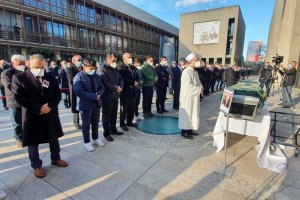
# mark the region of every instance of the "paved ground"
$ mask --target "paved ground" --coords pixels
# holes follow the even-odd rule
[[[212,147],[212,131],[217,117],[219,105],[219,93],[204,99],[201,103],[201,121],[200,136],[192,141],[183,140],[179,135],[171,136],[158,136],[145,134],[132,129],[123,136],[115,137],[116,141],[111,143],[106,143],[105,147],[97,148],[93,153],[88,153],[83,149],[81,132],[74,129],[71,122],[72,116],[69,110],[64,109],[61,104],[60,115],[65,135],[60,141],[62,150],[61,157],[70,163],[70,167],[62,169],[50,165],[48,145],[41,145],[40,150],[43,164],[47,171],[47,177],[43,179],[35,178],[30,167],[26,149],[17,149],[14,142],[8,112],[0,109],[0,188],[6,191],[9,199],[102,199],[107,200],[111,199],[130,200],[162,199],[166,200],[177,199],[270,199],[300,199],[300,159],[293,156],[293,149],[287,147],[284,151],[289,158],[287,172],[279,174],[260,168],[256,161],[256,151],[254,147],[257,143],[257,138],[247,137],[231,134],[229,139],[228,162],[237,169],[230,178],[214,172],[218,165],[223,162],[224,152],[215,153],[216,149]],[[277,94],[267,100],[271,110],[285,110],[277,106],[280,96]],[[290,128],[282,125],[279,131],[286,135]],[[300,113],[300,106],[296,105],[296,110],[285,109],[286,112]],[[293,95],[298,104],[300,90],[295,90]],[[171,99],[169,99],[167,107],[171,110]],[[173,112],[169,114],[176,117],[177,113]]]

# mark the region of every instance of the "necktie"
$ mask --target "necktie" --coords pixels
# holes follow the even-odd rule
[[[36,76],[35,78],[37,82],[40,87],[42,86],[41,79],[41,77],[40,76]]]

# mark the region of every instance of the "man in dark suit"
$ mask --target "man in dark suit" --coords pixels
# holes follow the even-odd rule
[[[51,163],[60,167],[67,167],[68,163],[60,159],[60,147],[58,138],[63,136],[63,132],[60,121],[58,111],[58,105],[61,99],[61,94],[58,83],[53,75],[45,72],[45,60],[41,55],[35,54],[30,57],[30,69],[23,73],[16,74],[13,78],[12,87],[12,91],[18,104],[22,105],[22,116],[23,138],[23,145],[28,147],[29,158],[36,177],[41,178],[45,177],[46,173],[42,166],[42,161],[39,157],[39,149],[38,151],[39,144],[49,143],[51,155]]]
[[[271,83],[273,68],[270,64],[270,62],[266,62],[265,64],[259,72],[259,78],[260,86],[263,90],[265,86],[266,87],[266,91],[268,97],[271,89],[270,86],[271,88]]]
[[[157,113],[162,114],[165,112],[169,112],[165,109],[165,102],[166,98],[167,90],[170,74],[168,71],[168,61],[166,56],[162,56],[160,59],[160,63],[155,69],[158,79],[156,83],[155,82],[157,97],[156,101]]]
[[[123,89],[120,95],[120,126],[124,131],[128,131],[130,130],[126,127],[128,126],[135,127],[138,125],[137,124],[133,124],[133,121],[136,104],[136,99],[137,91],[136,91],[139,81],[137,70],[132,64],[132,57],[130,53],[124,53],[123,56],[123,63],[119,66],[120,70],[119,71],[124,83]],[[125,121],[126,119],[126,123],[125,125]]]
[[[123,81],[118,69],[117,68],[117,57],[116,53],[111,52],[106,55],[106,60],[101,67],[97,68],[97,72],[100,76],[105,89],[105,91],[102,97],[102,102],[103,106],[102,113],[102,122],[104,130],[104,136],[109,142],[114,140],[111,134],[122,135],[123,133],[118,131],[116,127],[117,116],[118,104],[118,100],[123,87]]]
[[[5,89],[6,98],[7,102],[7,107],[9,108],[12,125],[14,132],[14,138],[16,139],[18,148],[22,148],[23,147],[22,136],[22,123],[21,125],[22,117],[22,107],[17,103],[11,90],[12,82],[12,77],[16,74],[17,74],[21,73],[25,71],[25,62],[26,58],[21,55],[12,55],[11,60],[12,68],[7,69],[2,72],[1,75],[1,82],[2,82]]]
[[[82,69],[82,59],[80,55],[74,55],[72,58],[72,63],[71,67],[68,67],[67,70],[67,75],[69,83],[69,87],[71,102],[71,110],[73,114],[73,121],[74,125],[77,129],[81,129],[81,127],[79,124],[79,112],[76,107],[77,107],[77,97],[73,89],[73,80],[77,73],[79,73]]]
[[[103,142],[98,139],[98,127],[100,115],[101,103],[101,99],[104,92],[104,87],[102,83],[101,79],[99,75],[95,73],[96,71],[96,61],[87,58],[83,60],[83,70],[76,75],[74,79],[74,90],[76,94],[80,99],[79,104],[79,108],[82,118],[82,130],[84,142],[84,148],[90,152],[95,150],[92,144],[99,146],[104,146]],[[92,138],[93,140],[91,144],[90,137],[90,127],[92,127]]]
[[[0,76],[2,72],[6,69],[7,69],[6,61],[4,60],[0,60]],[[0,79],[0,90],[3,97],[5,96],[5,89],[2,83],[1,78]],[[2,98],[3,107],[5,110],[9,110],[8,109],[6,101],[6,98]]]
[[[61,60],[60,66],[61,66],[59,70],[58,71],[58,79],[61,90],[62,88],[62,92],[64,95],[64,104],[66,108],[70,108],[70,98],[69,85],[67,76],[67,72],[68,66],[67,62],[63,60],[62,62]],[[71,64],[70,62],[69,64]]]
[[[238,83],[239,78],[239,74],[238,67],[235,63],[230,69],[229,67],[226,73],[226,87],[229,87]]]
[[[176,66],[172,68],[173,78],[172,83],[172,87],[174,92],[173,99],[173,109],[175,110],[179,110],[179,102],[180,90],[181,76],[183,68],[182,68],[177,65]],[[180,65],[183,66],[185,65],[185,59],[183,58],[184,59],[180,59]]]

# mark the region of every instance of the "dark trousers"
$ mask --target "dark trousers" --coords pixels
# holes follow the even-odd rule
[[[79,125],[79,112],[76,108],[77,104],[77,96],[76,96],[74,91],[73,88],[74,87],[71,87],[69,88],[70,92],[71,108],[71,110],[73,114],[73,121],[74,125]]]
[[[92,138],[93,140],[97,140],[98,138],[98,132],[100,113],[100,109],[97,105],[96,103],[88,110],[80,111],[82,120],[82,131],[84,142],[85,143],[89,143],[90,141],[90,126],[92,130]]]
[[[28,150],[29,158],[30,159],[32,168],[34,169],[38,168],[42,166],[42,161],[39,157],[39,145],[34,145],[36,146],[28,146]],[[55,161],[56,160],[60,159],[60,147],[58,139],[52,140],[54,141],[49,142],[50,154],[51,152],[50,156],[51,160]]]
[[[14,138],[19,142],[23,141],[22,140],[22,107],[17,107],[19,108],[9,108],[11,121],[14,132]]]
[[[118,103],[118,99],[111,99],[111,101],[103,101],[102,103],[103,107],[102,110],[102,121],[104,132],[104,137],[105,137],[111,134],[111,132],[113,132],[117,131],[116,125],[117,117]]]
[[[156,89],[157,98],[156,99],[157,112],[165,110],[165,102],[166,98],[167,88],[166,86],[157,86]]]
[[[151,112],[151,108],[153,95],[153,86],[143,86],[142,92],[143,94],[143,112],[144,114],[149,113]]]
[[[136,91],[136,99],[135,114],[136,118],[139,114],[139,107],[141,96],[141,89],[137,88]]]
[[[132,120],[133,121],[136,104],[136,101],[135,92],[132,93],[134,94],[126,95],[121,94],[120,103],[120,126],[125,126],[125,119],[127,124],[132,124]],[[135,91],[135,88],[134,89]]]
[[[262,79],[260,81],[260,85],[261,89],[265,89],[263,88],[266,87],[266,91],[268,97],[269,96],[271,88],[270,85],[271,87],[271,81],[270,80]]]
[[[179,86],[172,88],[174,89],[173,102],[173,108],[176,109],[174,108],[178,109],[179,107],[179,103],[180,91],[180,87]]]
[[[70,94],[67,92],[62,93],[64,94],[64,104],[66,107],[70,106]]]
[[[4,98],[2,99],[3,107],[6,107],[7,106],[6,101],[6,99]],[[3,87],[2,86],[1,91],[2,96],[5,96],[5,88]]]
[[[216,79],[212,79],[210,83],[210,88],[211,92],[215,91],[214,88],[215,90]]]

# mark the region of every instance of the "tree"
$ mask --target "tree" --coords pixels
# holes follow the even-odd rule
[[[49,59],[50,60],[54,59],[54,55],[55,55],[53,51],[51,49],[47,48],[39,47],[35,47],[37,48],[33,48],[29,51],[29,55],[38,54],[42,55],[45,59]]]

